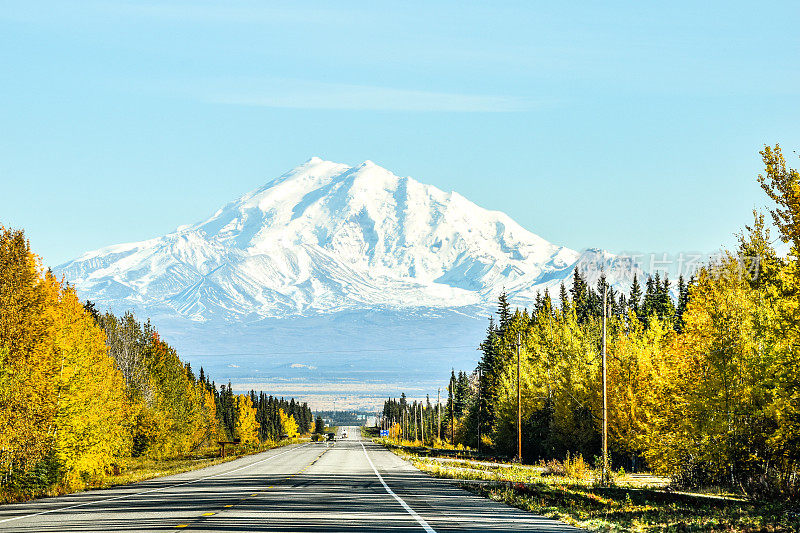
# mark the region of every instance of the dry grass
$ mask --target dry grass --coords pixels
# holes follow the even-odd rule
[[[720,532],[759,532],[800,531],[800,510],[784,503],[756,502],[728,496],[670,491],[667,479],[646,475],[616,475],[611,486],[598,484],[598,475],[578,456],[564,461],[529,465],[423,457],[395,451],[423,471],[437,477],[464,480],[464,487],[479,494],[530,511],[594,531],[679,532],[699,531]]]

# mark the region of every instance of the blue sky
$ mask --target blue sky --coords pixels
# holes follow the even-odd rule
[[[487,208],[503,210],[527,228],[553,242],[574,248],[601,247],[614,251],[710,251],[727,244],[764,199],[755,182],[762,144],[780,142],[787,151],[800,148],[800,8],[798,3],[676,2],[665,3],[451,2],[192,2],[115,1],[38,2],[3,1],[0,11],[0,183],[0,224],[24,228],[46,264],[56,265],[84,251],[111,244],[154,237],[206,217],[228,201],[316,155],[354,165],[368,158],[395,172],[460,193]]]

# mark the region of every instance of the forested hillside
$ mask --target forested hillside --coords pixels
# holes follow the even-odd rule
[[[81,303],[72,288],[56,279],[50,271],[43,271],[22,232],[0,227],[0,429],[0,500],[24,498],[50,490],[67,491],[91,485],[118,469],[127,457],[145,457],[160,459],[186,456],[222,440],[240,439],[243,444],[252,446],[309,431],[314,421],[308,405],[260,394],[234,395],[230,385],[217,387],[202,370],[196,374],[158,334],[149,322],[140,323],[129,313],[121,317],[99,313],[91,303]]]
[[[614,468],[656,471],[689,486],[713,485],[730,487],[750,494],[797,497],[800,492],[800,365],[800,174],[787,166],[779,146],[761,151],[766,170],[758,179],[773,204],[770,213],[779,236],[773,238],[763,215],[754,211],[754,220],[738,236],[738,247],[703,267],[691,280],[678,279],[676,300],[670,297],[670,281],[656,274],[642,286],[636,278],[627,294],[617,294],[609,288],[608,352],[609,448]],[[575,270],[572,289],[561,288],[558,306],[545,293],[531,309],[513,311],[502,294],[496,320],[490,320],[478,367],[470,374],[452,375],[441,417],[441,430],[436,406],[405,405],[405,398],[385,403],[384,416],[394,427],[394,434],[417,440],[424,430],[425,442],[435,442],[438,433],[450,443],[479,447],[497,454],[517,455],[517,344],[520,340],[523,459],[527,462],[579,454],[591,461],[601,454],[602,402],[601,356],[603,279],[594,287],[587,286],[580,272]],[[778,238],[791,247],[787,257],[780,257],[773,247]]]

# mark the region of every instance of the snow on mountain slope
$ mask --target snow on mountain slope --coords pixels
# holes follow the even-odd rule
[[[589,272],[590,281],[595,283],[602,266],[615,286],[626,291],[637,268],[630,261],[595,249],[581,253],[550,243],[520,226],[504,213],[483,209],[453,191],[448,193],[408,177],[400,177],[369,161],[354,167],[314,158],[284,175],[226,205],[205,221],[181,228],[163,237],[91,251],[57,268],[86,297],[114,310],[141,309],[152,315],[178,315],[199,321],[257,319],[268,317],[305,316],[357,309],[465,308],[486,309],[504,287],[517,305],[525,305],[535,298],[536,292],[548,288],[554,297],[562,280],[568,283],[575,265]]]

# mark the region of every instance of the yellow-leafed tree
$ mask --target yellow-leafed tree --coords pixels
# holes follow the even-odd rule
[[[62,286],[51,273],[42,274],[40,266],[22,233],[0,228],[0,428],[0,463],[4,476],[0,482],[12,487],[18,498],[34,494],[58,482],[70,487],[100,476],[129,447],[125,422],[126,406],[123,379],[108,354],[103,333],[78,300],[73,290]]]
[[[41,473],[43,467],[48,471],[47,478],[53,478],[57,469],[51,457],[55,390],[56,365],[49,333],[51,329],[46,310],[50,301],[57,296],[52,289],[48,292],[44,290],[39,261],[31,251],[23,233],[0,227],[0,469],[4,483],[20,478],[36,466]]]
[[[256,410],[253,406],[250,397],[246,395],[236,395],[236,418],[234,432],[234,437],[240,439],[241,443],[246,444],[258,444],[259,440],[258,435],[258,431],[259,425],[256,419]]]
[[[124,383],[121,373],[115,368],[113,360],[109,357],[104,334],[85,311],[72,289],[62,290],[58,304],[49,310],[53,317],[52,323],[55,355],[58,366],[55,395],[56,406],[54,439],[55,451],[64,473],[63,483],[67,486],[79,485],[80,481],[102,476],[117,457],[129,449],[129,433],[127,422]]]
[[[154,457],[168,457],[185,455],[216,437],[216,411],[209,393],[202,384],[196,382],[189,369],[178,357],[176,351],[159,337],[157,333],[153,333],[147,344],[143,358],[147,371],[149,384],[143,394],[141,411],[134,429],[135,449]]]
[[[293,416],[294,415],[286,415],[283,409],[279,409],[279,415],[282,432],[287,435],[291,438],[297,437],[298,433],[298,425]]]
[[[217,414],[215,400],[213,395],[203,384],[198,382],[194,386],[194,393],[200,406],[197,423],[192,437],[192,441],[197,443],[217,441],[219,434],[219,424],[217,418]]]

